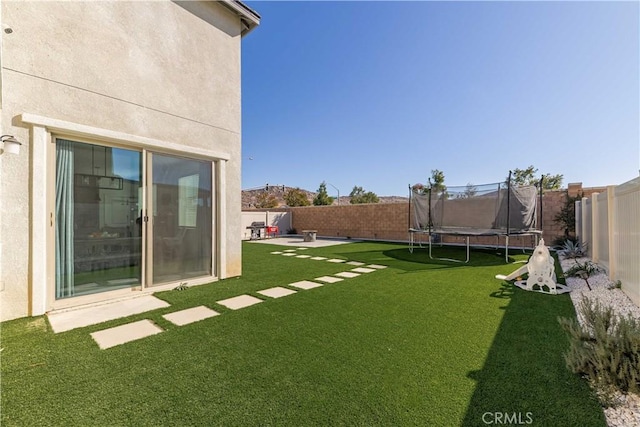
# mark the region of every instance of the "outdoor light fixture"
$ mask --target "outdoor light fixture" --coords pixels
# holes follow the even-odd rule
[[[13,135],[1,135],[0,140],[4,145],[4,152],[12,154],[19,154],[22,143],[16,139]]]

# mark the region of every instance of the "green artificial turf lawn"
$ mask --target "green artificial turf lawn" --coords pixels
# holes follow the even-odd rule
[[[523,291],[493,278],[497,274],[508,274],[522,264],[506,265],[501,254],[473,251],[469,265],[429,260],[424,248],[410,254],[405,244],[361,243],[309,249],[300,253],[382,264],[389,268],[277,299],[262,297],[256,291],[347,270],[354,266],[269,254],[284,247],[245,242],[243,248],[243,276],[189,289],[155,294],[170,303],[172,307],[54,335],[43,316],[2,323],[1,426],[86,425],[176,426],[199,425],[366,425],[480,426],[497,418],[494,413],[516,415],[536,426],[605,426],[603,413],[585,381],[566,370],[562,354],[569,345],[556,317],[576,315],[568,295],[551,296]],[[150,319],[166,330],[162,334],[101,351],[88,333],[140,319]],[[194,324],[176,327],[160,315],[199,305],[206,305],[223,314]],[[228,310],[214,302],[246,293],[262,298],[265,302],[237,311]],[[463,258],[462,249],[436,248],[436,255]]]

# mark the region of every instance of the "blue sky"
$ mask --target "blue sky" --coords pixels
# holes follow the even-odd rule
[[[406,195],[409,183],[426,182],[432,169],[443,170],[447,186],[491,183],[503,180],[511,169],[535,165],[540,173],[564,174],[563,187],[572,182],[582,182],[584,186],[616,185],[637,177],[640,169],[640,11],[639,2],[354,2],[249,1],[245,2],[262,16],[261,25],[242,40],[242,124],[243,154],[242,187],[246,189],[270,183],[315,190],[325,180],[330,194],[347,195],[356,185],[380,195]]]

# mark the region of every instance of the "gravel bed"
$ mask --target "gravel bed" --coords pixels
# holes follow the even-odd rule
[[[588,278],[590,291],[584,279],[572,277],[566,277],[566,284],[571,290],[570,295],[577,312],[579,304],[584,296],[588,297],[591,301],[597,301],[602,305],[612,307],[615,313],[624,316],[630,315],[640,320],[640,307],[636,306],[622,290],[616,287],[615,283],[610,281],[606,273],[596,273]],[[614,396],[615,406],[604,408],[605,415],[608,427],[640,427],[640,396],[633,394],[624,394],[620,393]],[[559,258],[562,268],[565,272],[577,262],[582,263],[589,260],[588,258],[568,259]],[[582,318],[578,314],[578,320],[582,323]]]

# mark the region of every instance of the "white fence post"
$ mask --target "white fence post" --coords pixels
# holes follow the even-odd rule
[[[614,280],[617,267],[617,254],[615,242],[615,236],[617,229],[615,202],[615,186],[607,186],[607,203],[608,217],[607,232],[609,253],[609,257],[608,275],[610,280]]]
[[[587,201],[589,200],[585,197],[582,197],[581,202],[581,243],[587,245],[587,252],[590,253],[591,251],[591,245],[589,241],[588,226],[588,222],[587,220],[589,207]]]

